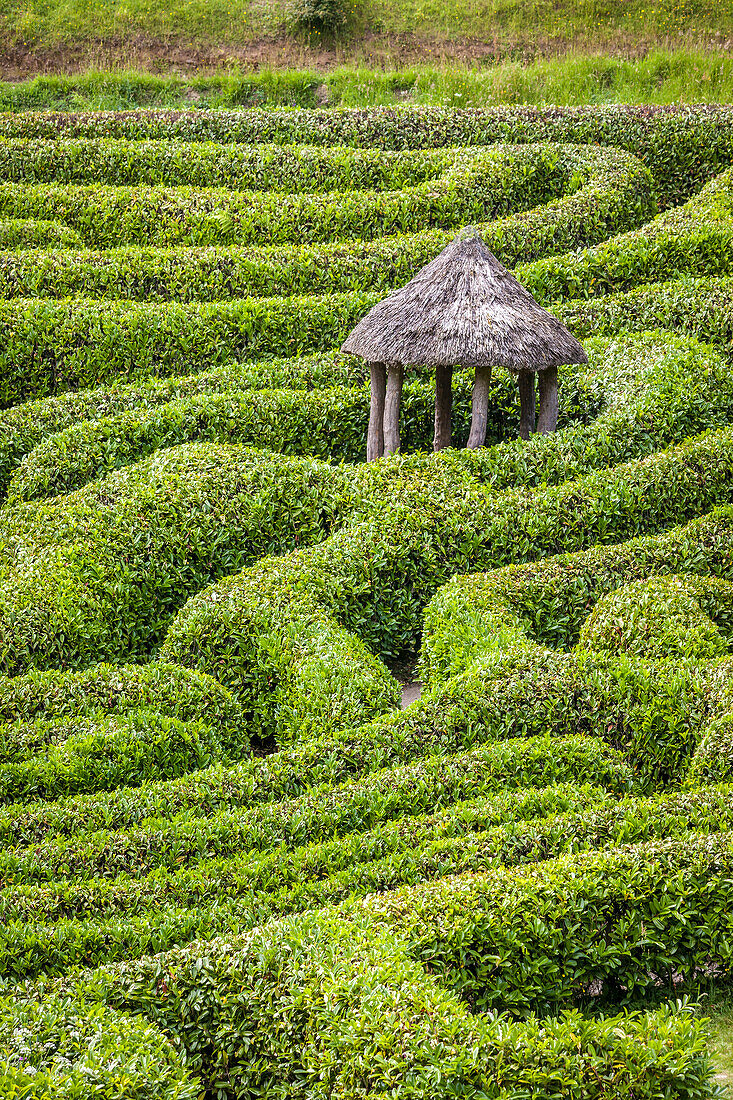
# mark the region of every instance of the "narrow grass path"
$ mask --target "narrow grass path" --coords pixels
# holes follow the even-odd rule
[[[711,1055],[716,1071],[716,1080],[718,1084],[729,1090],[729,1095],[733,1097],[733,986],[727,986],[720,989],[712,991],[705,1005],[705,1013],[711,1018]]]

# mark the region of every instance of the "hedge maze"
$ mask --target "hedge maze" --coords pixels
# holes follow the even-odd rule
[[[684,996],[732,969],[733,925],[733,113],[720,108],[534,110],[400,110],[3,115],[0,119],[0,804],[0,1092],[17,1100],[137,1097],[143,1100],[412,1097],[691,1100],[715,1096],[703,1021]],[[402,285],[467,225],[584,344],[589,363],[560,369],[560,430],[521,442],[516,380],[494,370],[487,447],[467,452],[472,376],[455,372],[453,449],[430,454],[434,379],[418,367],[405,379],[401,455],[363,462],[369,406],[368,368],[337,350],[354,325],[389,289]],[[403,710],[395,667],[417,659],[423,696]]]

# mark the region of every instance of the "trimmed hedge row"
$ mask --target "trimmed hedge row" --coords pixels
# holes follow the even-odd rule
[[[119,248],[97,252],[68,252],[28,251],[1,257],[0,291],[4,297],[86,296],[150,300],[223,300],[240,297],[387,290],[405,282],[452,240],[453,231],[426,229],[404,235],[376,240],[278,248]],[[560,156],[566,163],[571,193],[537,208],[478,225],[479,232],[501,261],[510,265],[560,250],[594,243],[615,232],[634,227],[651,217],[655,209],[648,171],[637,160],[617,150],[560,148]]]
[[[459,805],[436,816],[387,823],[375,830],[286,852],[282,847],[261,856],[251,852],[231,858],[210,859],[180,870],[157,870],[140,880],[124,874],[115,879],[88,878],[5,888],[2,895],[0,945],[4,976],[18,980],[41,973],[64,974],[70,967],[136,957],[195,939],[238,934],[271,918],[410,884],[546,860],[560,854],[672,836],[680,839],[693,830],[710,835],[731,828],[731,788],[725,787],[651,800],[629,799],[615,803],[601,790],[585,787],[534,791],[517,793],[512,801],[508,794]],[[576,812],[537,818],[530,815],[549,808],[554,802],[575,804]],[[516,818],[482,830],[479,823],[494,819],[501,804]],[[435,838],[436,825],[452,834]]]
[[[113,789],[120,786],[139,785],[151,779],[173,778],[201,768],[222,757],[223,753],[218,735],[209,723],[203,720],[185,723],[149,710],[132,710],[123,715],[9,726],[0,726],[0,800],[5,802],[32,799],[52,799],[79,792]]]
[[[179,186],[254,191],[278,191],[287,193],[368,190],[399,190],[439,176],[455,159],[452,150],[397,152],[382,150],[357,150],[352,147],[292,145],[178,142],[167,139],[137,141],[75,139],[61,141],[0,138],[0,176],[4,181],[21,183],[94,184],[109,186]]]
[[[25,456],[7,484],[7,498],[12,503],[68,493],[120,466],[128,465],[162,448],[193,441],[241,444],[333,462],[358,462],[363,458],[369,415],[369,391],[365,389],[330,388],[308,393],[296,390],[266,390],[201,396],[74,424],[39,444]],[[428,449],[432,443],[435,391],[432,383],[410,383],[404,388],[401,409],[401,446],[404,451]],[[454,432],[457,440],[468,438],[472,381],[467,373],[454,379]],[[505,373],[492,389],[498,400],[492,419],[497,436],[506,427],[497,422],[501,411],[515,403],[516,382]],[[518,415],[513,409],[512,426],[516,428]]]
[[[621,593],[659,573],[661,582],[671,574],[690,574],[688,583],[704,596],[706,613],[722,619],[723,633],[731,634],[730,585],[707,579],[711,575],[733,582],[733,509],[721,508],[665,533],[612,546],[602,546],[525,565],[515,565],[481,575],[455,577],[439,591],[425,610],[421,664],[423,675],[433,682],[444,681],[507,645],[532,652],[537,644],[563,650],[577,645],[592,607],[618,589]],[[706,579],[698,582],[696,573]]]
[[[582,626],[578,644],[579,648],[613,654],[629,654],[654,660],[684,658],[700,661],[724,656],[729,650],[730,637],[733,632],[733,583],[715,578],[687,576],[665,576],[637,580],[601,598]]]
[[[159,980],[162,999],[168,1003],[161,1026],[178,1039],[181,1032],[181,1060],[203,1075],[198,1084],[220,1098],[261,1094],[267,1088],[296,1093],[305,1100],[398,1090],[405,1100],[418,1100],[427,1094],[446,1097],[458,1088],[463,1096],[495,1100],[554,1099],[560,1095],[598,1100],[605,1095],[653,1100],[673,1089],[677,1096],[697,1100],[716,1094],[705,1052],[705,1025],[682,1003],[644,1015],[623,1013],[604,1020],[590,1020],[573,1011],[553,1020],[516,1022],[506,1017],[474,1017],[459,999],[443,989],[412,961],[385,950],[384,937],[373,942],[338,917],[270,927],[244,944],[234,940],[235,959],[226,959],[221,951],[209,952],[199,962],[196,985],[192,979],[188,954],[170,961],[181,966],[180,978],[161,972],[154,979],[146,967],[135,1000],[148,1001],[147,987]],[[70,1012],[88,1010],[90,995],[76,985]],[[140,1052],[157,1052],[156,1036],[154,1032]],[[20,1001],[16,1019],[27,1017],[24,1001]],[[258,991],[241,994],[251,981]]]
[[[79,666],[103,658],[148,654],[160,638],[166,621],[187,597],[216,575],[226,574],[261,555],[297,544],[322,540],[344,509],[346,491],[343,471],[313,461],[249,452],[245,449],[202,444],[163,451],[70,497],[60,506],[23,505],[5,511],[0,561],[0,620],[0,667],[9,675],[29,667]],[[187,520],[194,511],[198,519],[194,528]]]
[[[0,183],[0,216],[17,218],[57,218],[72,226],[86,243],[100,248],[140,242],[164,246],[174,244],[197,245],[331,241],[335,238],[368,239],[422,227],[458,228],[469,222],[485,221],[542,203],[582,186],[594,158],[581,148],[559,149],[552,146],[497,146],[481,150],[455,150],[453,162],[437,179],[395,191],[354,191],[299,195],[206,188],[109,188],[97,186]],[[636,206],[649,209],[651,178],[641,168],[646,177],[647,199]],[[632,163],[630,154],[616,154],[627,170]]]
[[[0,851],[0,868],[5,883],[50,882],[70,875],[79,880],[134,871],[138,875],[159,867],[173,869],[214,856],[227,856],[250,849],[268,851],[278,846],[293,847],[368,829],[380,821],[400,818],[411,808],[416,812],[433,808],[438,798],[448,803],[509,788],[542,787],[572,780],[580,770],[587,782],[621,792],[633,786],[632,773],[621,754],[593,737],[542,737],[509,739],[453,756],[430,757],[397,769],[390,767],[343,786],[320,785],[297,800],[255,806],[248,810],[226,811],[212,817],[188,819],[187,815],[153,817],[135,830],[89,832],[82,844],[78,838],[51,837],[33,847]]]
[[[678,205],[733,161],[733,113],[725,106],[596,106],[575,108],[495,107],[484,110],[411,106],[406,107],[319,111],[151,111],[13,114],[0,116],[0,135],[7,138],[66,139],[165,139],[173,141],[218,141],[252,143],[344,145],[368,149],[416,150],[450,146],[483,145],[499,142],[567,142],[616,146],[638,155],[651,171],[665,205]]]
[[[581,340],[586,336],[618,333],[624,331],[644,331],[656,327],[693,335],[706,342],[720,346],[727,352],[733,340],[733,278],[711,276],[704,278],[681,278],[657,283],[626,292],[603,296],[586,301],[573,301],[556,305],[552,311]]]
[[[652,1098],[671,1091],[690,1098],[705,1096],[709,1072],[704,1062],[702,1036],[688,1018],[667,1007],[646,1017],[624,1015],[598,1022],[572,1012],[540,1024],[536,1019],[515,1023],[503,1016],[478,1016],[411,958],[404,941],[363,913],[346,920],[339,911],[325,911],[271,923],[248,934],[84,974],[70,982],[52,984],[77,996],[97,997],[128,1011],[144,1014],[179,1043],[187,1065],[224,1098],[280,1087],[283,1092],[296,1089],[306,1098],[383,1091],[385,1081],[410,1097],[440,1094],[459,1088],[467,1096],[599,1097],[609,1094]]]
[[[733,955],[733,832],[710,836],[691,836],[568,856],[515,869],[502,869],[383,893],[346,903],[340,911],[362,915],[402,941],[407,951],[459,994],[472,997],[476,1010],[507,1009],[520,1015],[533,1011],[547,1012],[592,996],[590,989],[597,981],[606,984],[605,994],[617,1003],[633,1000],[666,979],[670,984],[673,971],[690,980],[700,967],[715,964],[728,971]]]
[[[325,352],[338,345],[378,298],[375,294],[357,293],[309,297],[247,299],[223,303],[124,303],[101,300],[71,299],[57,302],[45,299],[0,301],[0,321],[7,336],[0,354],[0,405],[13,404],[23,399],[116,380],[125,381],[147,375],[208,371],[235,358],[289,356],[305,350]],[[647,329],[655,326],[676,329],[725,345],[733,336],[731,280],[705,281],[675,281],[587,302],[556,305],[554,311],[579,337],[610,334],[626,328]]]
[[[184,1066],[181,1054],[164,1034],[142,1018],[123,1015],[102,1004],[62,996],[45,998],[42,1004],[9,996],[0,998],[0,1091],[9,1100],[82,1100],[89,1097],[124,1097],[128,1100],[145,1100],[153,1094],[158,1100],[198,1100],[201,1087]]]
[[[298,298],[248,299],[216,304],[134,303],[88,299],[0,301],[0,323],[5,337],[0,353],[0,406],[4,407],[34,397],[118,381],[211,370],[229,364],[232,359],[296,355],[302,352],[328,352],[344,340],[351,328],[377,300],[373,293]]]
[[[51,671],[41,672],[35,670],[14,679],[0,677],[0,721],[4,724],[35,723],[51,719],[66,720],[103,714],[122,715],[129,710],[150,709],[186,722],[195,722],[205,717],[215,725],[221,737],[235,746],[244,733],[241,716],[228,691],[214,679],[166,662],[157,662],[145,665],[94,665],[78,672]]]
[[[193,375],[151,379],[76,392],[67,391],[52,397],[42,398],[0,411],[0,484],[5,488],[11,472],[21,457],[49,436],[73,427],[79,422],[116,416],[134,409],[150,409],[178,400],[234,391],[270,389],[318,390],[336,386],[361,387],[367,382],[364,361],[336,353],[324,353],[303,357],[239,363],[230,362],[219,368]]]
[[[629,290],[643,284],[685,275],[725,275],[730,273],[733,259],[733,176],[729,169],[705,186],[701,192],[683,206],[665,212],[641,228],[623,234],[589,249],[558,256],[548,256],[533,263],[520,265],[515,275],[541,301],[586,298]]]
[[[82,243],[79,235],[70,227],[60,222],[32,219],[19,219],[5,218],[0,220],[0,249],[21,249],[38,248],[44,250],[50,246],[65,249],[79,247]]]

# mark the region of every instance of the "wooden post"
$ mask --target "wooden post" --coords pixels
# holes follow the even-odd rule
[[[475,378],[472,395],[472,413],[470,431],[466,448],[475,449],[484,446],[486,441],[490,382],[491,378],[491,366],[476,367]]]
[[[452,366],[436,366],[436,393],[434,431],[434,451],[438,451],[451,445],[452,433]]]
[[[390,365],[387,370],[386,391],[383,420],[384,454],[387,455],[399,452],[400,446],[399,416],[403,379],[403,367],[399,365]]]
[[[559,405],[558,396],[558,374],[557,367],[549,367],[539,373],[539,414],[537,428],[538,432],[543,434],[554,432],[557,426]]]
[[[519,437],[527,441],[535,429],[535,380],[533,371],[522,370],[518,371],[518,382],[520,398],[520,418]]]
[[[367,461],[372,461],[382,456],[384,452],[383,421],[385,402],[386,380],[386,369],[383,363],[371,363],[370,368],[370,415],[367,440]]]

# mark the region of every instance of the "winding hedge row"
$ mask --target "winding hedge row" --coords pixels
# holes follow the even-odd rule
[[[440,590],[425,610],[422,661],[423,673],[434,681],[443,681],[467,668],[484,654],[493,654],[504,641],[516,651],[519,647],[532,651],[538,644],[566,650],[577,643],[591,609],[609,593],[658,574],[663,578],[673,574],[720,578],[733,581],[733,552],[731,548],[733,513],[730,508],[721,508],[669,532],[608,547],[595,547],[578,553],[553,557],[530,564],[511,566],[487,574],[456,577]],[[717,619],[722,617],[726,636],[732,631],[729,587],[716,584],[706,599],[706,611]]]
[[[339,241],[289,247],[121,248],[99,251],[51,252],[33,249],[1,257],[0,290],[4,297],[88,296],[148,300],[203,301],[242,297],[388,290],[406,281],[448,244],[455,231],[411,227],[400,236],[357,242]],[[639,225],[653,214],[655,206],[649,171],[635,158],[618,150],[560,146],[552,149],[564,179],[564,196],[532,209],[487,222],[488,209],[477,211],[480,233],[501,260],[510,265],[563,249],[592,244],[615,232]]]
[[[369,414],[369,391],[362,388],[329,388],[307,393],[296,390],[266,390],[199,396],[158,406],[76,423],[39,444],[25,456],[7,484],[7,497],[11,503],[68,493],[118,467],[134,462],[157,450],[192,441],[240,444],[333,462],[359,462],[363,457]],[[432,443],[435,392],[432,383],[411,383],[404,388],[401,410],[401,444],[404,450],[427,450]],[[457,441],[468,437],[472,380],[467,374],[456,377],[454,387],[454,430]],[[493,421],[501,408],[514,405],[516,383],[505,374],[492,390],[498,400]],[[496,424],[496,436],[508,429],[510,425]],[[507,419],[516,428],[517,413]]]
[[[366,413],[365,374],[331,350],[377,296],[433,254],[461,220],[480,221],[493,248],[546,300],[628,287],[629,281],[729,269],[731,112],[614,111],[593,119],[583,112],[405,112],[167,117],[181,141],[168,147],[154,136],[164,116],[0,119],[0,167],[55,183],[0,187],[0,209],[24,217],[57,217],[87,242],[245,241],[261,230],[265,248],[142,250],[4,253],[4,293],[84,297],[4,301],[3,401],[115,380],[117,386],[44,400],[0,416],[0,479],[10,492],[0,522],[0,670],[27,675],[0,681],[0,956],[10,999],[0,1000],[0,1082],[30,1100],[52,1093],[79,1100],[85,1087],[184,1098],[203,1090],[221,1100],[246,1096],[465,1095],[506,1099],[710,1097],[700,1030],[685,1011],[597,1017],[705,971],[728,972],[733,948],[733,834],[730,763],[733,609],[732,509],[662,532],[730,499],[733,470],[728,284],[676,281],[584,303],[573,297],[552,307],[589,340],[590,364],[563,372],[560,432],[507,443],[517,414],[511,379],[496,377],[496,446],[333,467],[313,458],[358,458]],[[381,661],[416,649],[423,605],[440,589],[427,612],[423,663],[432,680],[418,703],[398,711],[398,684]],[[406,386],[405,444],[426,442],[432,381],[424,370]],[[721,353],[670,332],[618,336],[649,319],[715,340]],[[716,175],[700,196],[638,230],[654,211],[654,185],[666,206]],[[499,127],[513,127],[524,147],[479,149]],[[337,239],[417,228],[420,234],[354,246]],[[586,146],[533,145],[536,134],[564,131]],[[245,450],[242,441],[310,453],[307,459]],[[389,155],[356,149],[380,127]],[[147,665],[81,667],[103,658],[148,660]],[[113,1061],[122,1051],[132,1068],[124,1086]],[[292,263],[272,243],[296,237]],[[92,171],[115,186],[78,186]],[[312,349],[308,361],[270,357]],[[104,302],[126,292],[150,302]],[[456,376],[461,407],[468,379]]]
[[[454,229],[473,221],[485,221],[542,203],[582,186],[589,165],[581,150],[572,147],[564,157],[550,145],[498,146],[480,150],[456,150],[451,164],[437,179],[394,191],[344,191],[333,194],[295,194],[215,188],[129,188],[54,184],[40,185],[0,183],[0,217],[59,219],[72,226],[86,243],[100,248],[132,243],[200,245],[326,241],[336,238],[370,239],[415,228],[416,224]],[[630,155],[620,154],[628,170]]]
[[[451,875],[477,874],[498,868],[545,861],[561,854],[664,838],[724,832],[731,827],[730,786],[643,800],[627,798],[617,802],[605,789],[576,785],[503,792],[457,804],[437,814],[391,820],[370,829],[295,848],[275,832],[263,850],[187,859],[185,845],[176,848],[179,867],[170,859],[146,874],[133,849],[127,854],[136,879],[105,864],[102,876],[93,877],[91,862],[83,861],[83,877],[17,884],[2,891],[0,946],[4,974],[19,979],[41,973],[63,975],[70,967],[141,956],[194,939],[236,934],[276,916],[319,907],[410,883],[415,886]],[[599,758],[588,755],[591,780],[618,787],[624,773],[603,772]],[[583,754],[565,738],[557,748],[570,748],[573,765],[584,765]],[[237,830],[232,830],[229,850],[237,850]],[[551,812],[569,806],[572,812]],[[503,809],[508,815],[496,824]],[[290,808],[295,821],[297,806]]]
[[[288,146],[268,144],[176,142],[169,139],[140,141],[75,139],[60,141],[0,138],[0,175],[4,181],[21,183],[98,184],[109,186],[183,186],[199,188],[222,188],[237,191],[278,191],[283,193],[377,190],[399,190],[439,176],[455,159],[452,150],[399,152],[331,146]]]
[[[321,111],[134,111],[73,114],[54,112],[9,114],[0,117],[0,135],[7,138],[153,140],[294,144],[347,145],[358,148],[408,150],[453,146],[538,142],[596,144],[620,147],[640,157],[652,172],[665,206],[682,202],[733,161],[733,118],[730,108],[722,106],[596,106],[575,108],[495,107],[484,110],[411,106],[406,107]]]

